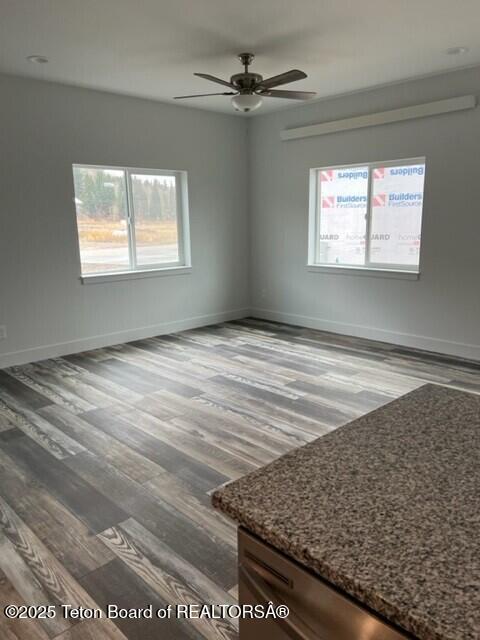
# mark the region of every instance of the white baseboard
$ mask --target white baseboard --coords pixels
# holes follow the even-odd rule
[[[402,333],[361,325],[332,321],[320,318],[282,312],[274,310],[258,308],[234,310],[199,316],[101,335],[78,339],[72,341],[41,346],[23,350],[0,354],[0,369],[8,367],[89,350],[160,335],[196,328],[226,321],[244,318],[249,316],[341,334],[365,338],[418,349],[474,360],[480,360],[480,345],[474,345],[417,335]]]
[[[258,308],[254,308],[250,311],[252,316],[262,319],[270,320],[340,334],[370,339],[402,346],[473,360],[480,360],[480,345],[474,345],[419,335],[391,331],[367,326],[328,320],[320,318],[287,313],[280,311]]]
[[[72,341],[41,346],[23,350],[0,354],[0,369],[11,366],[19,365],[55,357],[62,356],[89,350],[156,336],[200,327],[250,316],[250,308],[241,309],[194,317],[132,329],[78,339]]]

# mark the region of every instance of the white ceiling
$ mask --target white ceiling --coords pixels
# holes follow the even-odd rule
[[[294,68],[300,68],[308,74],[308,79],[281,88],[317,91],[319,98],[409,78],[480,63],[480,0],[280,0],[0,0],[0,71],[150,98],[170,102],[173,95],[222,91],[222,87],[193,76],[193,71],[209,73],[225,78],[241,70],[236,54],[242,51],[253,51],[257,56],[252,69],[266,77]],[[232,113],[228,96],[183,101],[190,106]],[[260,113],[297,103],[272,98],[264,100]],[[467,46],[471,50],[464,56],[447,56],[444,50],[455,46]],[[46,55],[50,61],[47,65],[32,64],[25,59],[32,54]]]

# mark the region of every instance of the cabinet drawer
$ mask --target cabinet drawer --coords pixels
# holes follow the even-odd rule
[[[277,605],[284,604],[291,610],[287,619],[244,619],[240,621],[240,640],[398,640],[413,639],[413,636],[395,628],[322,580],[244,530],[240,527],[238,536],[239,542],[239,598],[241,604],[263,604],[270,601]]]

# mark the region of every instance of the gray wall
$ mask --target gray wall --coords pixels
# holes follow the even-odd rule
[[[252,118],[249,130],[250,209],[252,306],[254,315],[347,334],[356,335],[480,359],[480,108],[470,111],[292,141],[280,141],[280,131],[284,129],[472,93],[478,94],[480,72],[478,68],[310,104]],[[425,156],[427,162],[420,280],[411,281],[362,276],[313,273],[306,271],[307,253],[308,177],[310,167]]]
[[[454,96],[478,92],[479,68],[357,94],[246,119],[81,89],[0,75],[0,325],[7,325],[8,338],[0,341],[0,367],[249,314],[249,308],[258,316],[480,359],[480,284],[478,243],[480,236],[480,109],[466,112],[288,142],[280,142],[281,129]],[[307,256],[308,172],[310,167],[420,156],[427,156],[421,279],[413,281],[307,272]],[[188,170],[193,270],[192,274],[89,285],[80,284],[71,166],[74,162]]]
[[[88,348],[244,315],[249,304],[246,193],[246,120],[241,118],[24,79],[0,76],[0,324],[7,327],[8,339],[0,341],[0,366]],[[71,166],[74,162],[188,170],[193,273],[189,274],[89,285],[80,284]]]

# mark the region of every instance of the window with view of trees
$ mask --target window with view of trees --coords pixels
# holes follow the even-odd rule
[[[142,170],[123,168],[74,165],[73,170],[78,232],[82,275],[95,275],[187,265],[186,236],[187,213],[186,208],[186,172]]]
[[[312,169],[310,177],[310,238],[309,263],[314,266],[337,266],[416,272],[419,268],[425,165],[424,157],[406,160]]]

